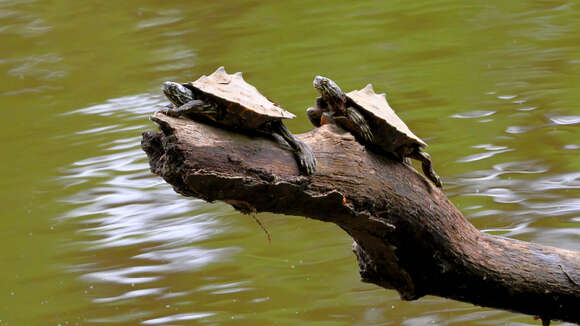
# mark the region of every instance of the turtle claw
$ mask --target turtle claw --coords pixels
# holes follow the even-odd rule
[[[296,140],[295,145],[294,152],[296,156],[299,169],[302,172],[306,175],[312,175],[316,170],[316,160],[314,154],[309,145],[299,140]]]
[[[441,179],[435,172],[432,168],[433,167],[427,167],[424,165],[422,166],[424,174],[439,188],[442,188],[442,183]]]
[[[300,171],[306,175],[310,175],[314,173],[316,169],[316,160],[313,152],[309,145],[296,138],[280,120],[275,126],[276,130],[275,131],[281,135],[292,148],[296,157],[297,157],[297,161]]]
[[[432,163],[430,159],[430,155],[426,153],[422,152],[420,153],[425,156],[428,160],[422,160],[422,169],[424,173],[438,188],[442,188],[442,183],[441,179],[437,174],[432,167]]]
[[[442,183],[441,179],[437,174],[432,167],[431,159],[429,154],[418,149],[415,149],[409,156],[422,162],[422,169],[425,176],[435,184],[438,188],[442,188]]]
[[[169,105],[157,111],[166,115],[166,116],[173,117],[179,117],[179,113],[175,111],[175,107]]]
[[[313,152],[307,144],[303,143],[299,143],[299,147],[300,149],[295,152],[299,160],[299,166],[300,170],[304,172],[306,176],[313,174],[316,170],[316,160]]]

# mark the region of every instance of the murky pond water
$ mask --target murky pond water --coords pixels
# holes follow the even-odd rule
[[[412,129],[427,142],[437,170],[444,179],[448,196],[478,228],[494,234],[580,251],[580,4],[576,1],[493,1],[489,2],[437,1],[344,2],[328,1],[261,2],[205,1],[135,1],[0,1],[0,97],[3,111],[1,188],[0,325],[506,325],[538,325],[531,317],[430,297],[413,302],[401,302],[396,293],[359,282],[355,260],[350,251],[351,240],[336,227],[298,217],[264,214],[259,216],[274,237],[271,245],[253,221],[222,203],[210,204],[177,195],[167,184],[149,172],[147,161],[139,146],[141,132],[153,128],[147,116],[166,102],[158,89],[164,80],[188,81],[223,64],[231,71],[244,71],[247,79],[298,117],[287,124],[295,133],[310,130],[304,109],[317,97],[310,83],[315,73],[332,77],[347,89],[360,88],[372,81],[377,91],[387,92],[392,105]]]

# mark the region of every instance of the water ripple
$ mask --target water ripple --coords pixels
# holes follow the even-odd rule
[[[71,111],[65,114],[84,114],[108,116],[114,115],[120,118],[126,117],[130,117],[134,119],[143,119],[145,114],[152,113],[164,104],[165,100],[161,95],[153,94],[139,94],[114,99],[110,99],[105,103]]]
[[[533,127],[525,126],[511,126],[507,128],[506,128],[505,132],[507,133],[514,134],[519,134],[524,133],[533,129]]]
[[[513,99],[517,97],[517,95],[501,95],[496,97],[499,99],[508,100]]]
[[[456,114],[455,114],[450,117],[454,118],[465,119],[480,118],[490,116],[496,113],[496,111],[475,110]]]
[[[180,21],[183,19],[180,17],[155,17],[157,18],[152,18],[147,20],[141,21],[137,26],[138,29],[143,29],[157,27],[163,25],[167,25],[175,23]]]
[[[134,285],[135,284],[148,283],[160,279],[161,276],[157,275],[148,277],[139,276],[131,277],[132,274],[136,274],[151,273],[156,274],[160,272],[167,271],[167,266],[162,265],[158,266],[146,265],[148,266],[137,266],[113,269],[102,271],[85,273],[81,278],[89,282],[103,282]]]
[[[140,297],[153,295],[157,295],[161,293],[166,289],[163,288],[153,288],[149,289],[145,289],[130,291],[118,296],[112,297],[103,298],[99,298],[93,299],[93,303],[106,303],[118,301],[128,299]]]
[[[481,145],[476,145],[472,148],[484,149],[489,152],[480,153],[466,156],[455,161],[462,163],[477,161],[489,158],[502,153],[513,151],[514,150],[504,146],[496,146],[489,144],[485,144]]]
[[[21,79],[31,77],[35,77],[40,80],[45,81],[49,81],[62,78],[66,76],[67,72],[63,70],[55,70],[58,66],[57,64],[64,60],[58,53],[46,53],[44,54],[35,55],[14,59],[10,59],[10,62],[14,64],[13,68],[8,70],[7,74]]]
[[[554,124],[559,125],[569,125],[576,124],[580,123],[580,116],[553,116],[555,117],[550,117],[550,119]]]
[[[53,28],[46,23],[45,19],[41,18],[36,14],[31,14],[28,12],[6,8],[7,6],[14,5],[14,1],[4,1],[5,3],[0,2],[0,33],[7,34],[14,34],[24,37],[22,38],[38,37],[42,36]]]
[[[100,154],[75,161],[64,171],[59,179],[74,192],[63,201],[72,207],[60,219],[78,224],[77,240],[69,242],[71,246],[82,246],[81,252],[97,254],[98,259],[92,257],[87,261],[81,258],[78,264],[69,268],[71,272],[80,274],[79,278],[85,282],[115,285],[116,293],[106,292],[92,299],[93,304],[107,304],[151,296],[168,299],[188,294],[192,291],[176,291],[165,279],[170,275],[200,271],[212,264],[219,264],[240,251],[239,247],[223,246],[216,248],[208,248],[201,244],[228,231],[228,225],[219,220],[220,210],[230,213],[231,209],[213,205],[211,211],[202,200],[188,199],[177,194],[159,178],[151,174],[145,155],[140,147],[140,137],[136,136],[135,129],[143,129],[130,122],[138,118],[146,121],[146,114],[151,112],[160,103],[161,97],[152,95],[136,95],[110,100],[106,103],[72,111],[67,114],[88,114],[102,116],[114,116],[115,124],[105,124],[76,132],[74,138],[101,139],[105,133],[114,135],[114,140],[105,140],[96,145]],[[214,313],[195,313],[174,315],[147,320],[143,324],[153,325],[202,318]],[[250,290],[252,288],[215,281],[215,286],[220,288],[213,291],[223,294]]]
[[[182,247],[180,248],[154,250],[134,256],[134,258],[147,259],[153,261],[160,261],[169,262],[173,272],[189,270],[200,270],[205,266],[213,262],[223,261],[233,254],[240,251],[239,248],[227,248],[205,249],[190,247]]]
[[[569,145],[565,145],[564,144],[563,149],[570,150],[576,150],[580,149],[580,145],[572,144],[567,144]]]
[[[572,173],[569,173],[554,175],[544,178],[538,180],[534,182],[533,187],[538,191],[544,191],[560,189],[580,189],[580,172],[576,172]]]
[[[555,201],[536,203],[524,203],[524,206],[531,209],[527,211],[523,210],[518,214],[526,215],[533,214],[537,216],[557,216],[559,217],[580,214],[580,199],[565,199],[560,201]]]
[[[549,174],[550,168],[536,160],[508,162],[494,165],[492,169],[475,171],[471,172],[460,177],[457,182],[462,187],[461,194],[465,197],[479,197],[488,198],[506,208],[485,209],[486,205],[471,205],[464,211],[470,211],[467,217],[480,219],[492,217],[503,220],[498,226],[484,228],[484,232],[512,237],[525,235],[534,237],[538,242],[574,250],[578,247],[570,239],[579,239],[580,230],[574,227],[574,219],[580,216],[580,200],[575,198],[569,198],[568,191],[580,189],[580,172]],[[544,232],[556,232],[547,230],[538,233],[538,228],[542,227],[538,221],[546,218],[562,220],[557,230],[557,236],[548,239]],[[533,174],[539,175],[534,178],[526,177]]]
[[[518,203],[526,200],[518,194],[512,190],[507,188],[491,188],[486,190],[479,193],[479,195],[484,196],[488,196],[493,198],[495,202],[502,203]]]
[[[156,325],[165,324],[169,325],[169,323],[173,322],[193,320],[209,317],[215,315],[215,313],[206,312],[208,313],[189,313],[177,314],[158,318],[146,320],[141,323],[147,325]]]

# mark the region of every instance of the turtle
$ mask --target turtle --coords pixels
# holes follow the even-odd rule
[[[410,164],[409,157],[418,160],[422,163],[422,169],[425,175],[438,187],[442,187],[441,179],[433,169],[430,155],[421,149],[428,145],[413,133],[395,113],[386,100],[386,94],[376,94],[371,84],[360,90],[355,90],[345,94],[336,83],[327,77],[315,76],[313,86],[321,95],[316,101],[316,107],[307,109],[308,118],[316,128],[325,123],[334,123],[353,134],[358,141],[372,149],[392,154],[400,160]]]
[[[182,83],[167,81],[162,84],[162,91],[171,103],[166,109],[162,110],[166,115],[176,117],[184,117],[211,123],[238,131],[255,134],[280,135],[290,146],[297,159],[299,170],[306,175],[312,175],[316,169],[316,160],[310,146],[295,137],[283,123],[283,119],[295,118],[295,115],[281,108],[261,94],[256,88],[245,81],[241,73],[228,74],[224,67],[219,67],[216,71],[208,76],[204,75],[192,82]]]

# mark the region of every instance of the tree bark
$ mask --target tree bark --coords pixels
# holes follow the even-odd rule
[[[580,252],[571,251],[482,233],[469,223],[444,194],[410,166],[368,151],[349,134],[332,125],[327,125],[297,136],[312,147],[317,160],[317,172],[309,177],[301,176],[290,148],[277,138],[252,137],[184,119],[172,118],[156,112],[151,118],[162,131],[143,133],[142,146],[149,158],[151,170],[165,179],[177,192],[209,201],[222,200],[244,212],[270,212],[303,216],[336,224],[354,239],[353,250],[357,257],[362,280],[385,288],[397,290],[403,300],[414,300],[426,295],[434,295],[484,306],[503,309],[541,317],[545,321],[553,319],[580,323]]]

